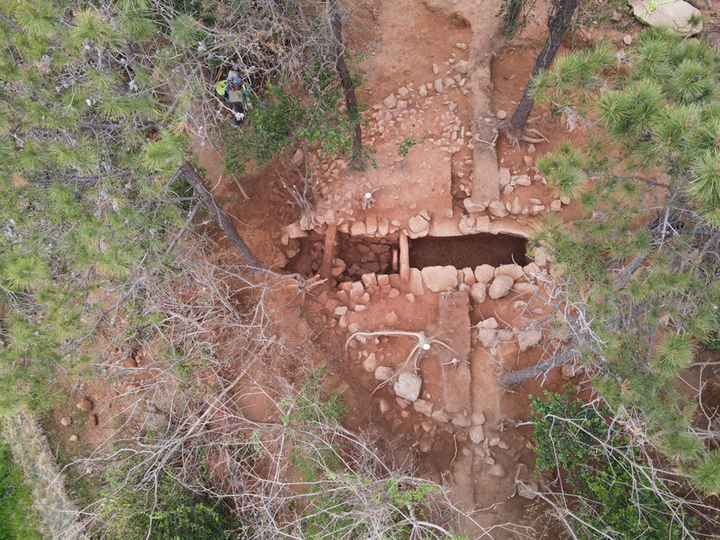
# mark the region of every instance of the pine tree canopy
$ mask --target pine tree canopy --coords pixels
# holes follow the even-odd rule
[[[553,68],[535,81],[536,96],[564,116],[570,128],[581,129],[586,138],[582,144],[565,144],[560,150],[542,158],[538,165],[559,194],[579,197],[585,213],[569,230],[550,218],[538,241],[548,243],[572,305],[588,324],[577,327],[586,365],[599,392],[619,417],[643,430],[632,435],[673,461],[697,487],[711,494],[720,491],[720,470],[717,452],[705,442],[713,436],[698,421],[702,404],[685,390],[679,376],[694,364],[718,357],[720,318],[720,154],[717,147],[720,134],[720,54],[702,40],[689,39],[654,28],[642,32],[633,48],[621,53],[607,44],[561,57]]]

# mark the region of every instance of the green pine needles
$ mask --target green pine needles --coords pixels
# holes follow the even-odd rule
[[[582,337],[580,349],[595,386],[620,421],[643,429],[634,436],[671,462],[696,487],[709,494],[720,490],[720,468],[712,442],[717,435],[709,431],[695,399],[688,397],[679,378],[692,364],[702,365],[717,357],[708,346],[718,339],[717,308],[720,302],[720,154],[717,148],[720,125],[720,55],[704,40],[688,40],[660,29],[648,29],[639,36],[636,47],[626,52],[614,51],[608,44],[560,58],[553,68],[536,81],[537,95],[563,113],[571,126],[582,127],[588,137],[583,145],[566,145],[537,163],[559,194],[579,198],[584,212],[570,230],[551,218],[539,239],[550,245],[570,301],[588,324],[575,328]]]

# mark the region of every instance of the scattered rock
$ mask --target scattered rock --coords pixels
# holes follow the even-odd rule
[[[457,73],[463,74],[467,74],[468,70],[469,62],[466,60],[461,60],[456,63],[455,64],[453,68]]]
[[[289,238],[292,239],[302,238],[308,236],[307,232],[301,228],[298,222],[293,222],[285,228]]]
[[[67,427],[67,426],[71,425],[73,421],[71,417],[69,416],[63,416],[60,420],[60,422],[62,425]]]
[[[471,425],[470,421],[467,417],[458,415],[459,416],[455,416],[452,420],[452,424],[459,427],[467,427]]]
[[[432,411],[433,407],[431,403],[423,399],[418,399],[413,403],[413,407],[417,412],[429,417],[432,415]]]
[[[507,275],[500,275],[494,279],[489,289],[488,293],[491,299],[497,299],[505,297],[510,291],[514,283],[514,279]]]
[[[87,425],[90,427],[95,427],[98,425],[99,421],[98,416],[95,414],[90,414],[87,420]]]
[[[459,42],[455,44],[456,47],[461,50],[466,50],[467,48],[467,44],[462,42]]]
[[[397,314],[393,311],[391,311],[385,315],[384,321],[387,325],[392,327],[393,326],[398,322],[399,318]]]
[[[510,183],[511,181],[511,177],[510,170],[504,167],[499,169],[499,176],[500,186],[504,186]]]
[[[427,453],[431,451],[432,447],[432,441],[429,439],[424,439],[420,441],[419,446],[419,450],[424,453]]]
[[[339,306],[335,308],[334,313],[337,316],[342,316],[348,313],[348,307],[346,306]]]
[[[393,371],[390,367],[386,366],[378,366],[375,370],[374,375],[375,379],[379,381],[385,381],[389,379],[393,376]]]
[[[517,495],[521,497],[529,500],[533,500],[537,497],[537,493],[536,493],[524,482],[518,482],[516,485],[516,489]]]
[[[493,200],[488,207],[489,212],[494,216],[499,218],[506,217],[509,213],[508,211],[500,200]]]
[[[628,46],[632,44],[633,39],[631,35],[627,34],[623,37],[623,43]]]
[[[538,344],[542,340],[543,334],[540,329],[528,329],[521,332],[518,336],[518,341],[520,349],[520,352],[524,352],[528,350],[532,347]]]
[[[423,268],[421,272],[423,281],[428,288],[434,292],[442,292],[447,290],[456,288],[458,286],[457,271],[454,266],[431,266]]]
[[[507,118],[507,112],[504,110],[499,110],[496,112],[496,116],[499,120],[503,120]]]
[[[481,443],[485,438],[483,428],[480,424],[472,427],[469,431],[470,440],[475,444]]]
[[[409,220],[408,225],[409,229],[414,233],[418,234],[428,230],[429,228],[429,223],[426,219],[419,215],[416,215]]]
[[[411,373],[401,373],[398,378],[393,387],[395,394],[399,397],[407,400],[413,402],[417,400],[419,396],[422,384],[422,379],[418,376]]]
[[[391,94],[383,100],[383,104],[389,109],[390,109],[394,108],[397,104],[397,100],[394,94]]]
[[[70,436],[69,439],[70,442],[76,442],[80,439],[79,438],[76,434],[74,434]]]
[[[94,405],[93,401],[87,398],[83,398],[80,402],[77,403],[77,408],[84,412],[89,412],[93,410]]]
[[[427,95],[427,90],[425,86],[423,85],[421,86],[420,86],[418,91],[420,96],[422,97],[426,97]]]
[[[363,360],[362,366],[365,371],[372,373],[376,372],[377,366],[377,359],[375,353],[370,353],[364,361]]]
[[[441,93],[443,92],[443,80],[441,79],[436,79],[434,83],[434,87],[436,91],[436,92]]]
[[[564,380],[568,380],[576,376],[578,371],[573,363],[569,362],[562,365],[561,370],[561,375]]]
[[[389,401],[385,399],[381,399],[379,400],[378,401],[378,407],[380,414],[386,415],[391,409],[391,405]]]
[[[495,465],[491,466],[487,473],[490,476],[501,478],[501,477],[505,477],[507,473],[506,472],[502,465],[496,463]]]
[[[435,75],[437,75],[439,73],[439,69],[438,65],[433,63],[432,66],[432,70]]]
[[[470,295],[473,301],[477,304],[481,304],[485,301],[487,294],[486,288],[486,284],[482,283],[476,283],[471,286],[470,291]]]
[[[443,410],[439,410],[434,412],[433,412],[431,417],[436,421],[440,423],[447,423],[451,420],[447,413]]]
[[[303,152],[299,147],[294,154],[293,153],[292,162],[296,167],[300,167],[303,164],[304,160],[304,154]]]
[[[558,199],[551,201],[550,208],[550,210],[554,212],[559,212],[562,208],[562,202]]]

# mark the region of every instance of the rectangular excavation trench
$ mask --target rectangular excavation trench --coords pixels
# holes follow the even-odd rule
[[[420,269],[430,266],[453,266],[457,268],[474,268],[483,264],[488,264],[495,267],[505,264],[527,265],[526,245],[528,241],[523,237],[507,234],[482,234],[448,237],[437,237],[429,236],[409,241],[409,267]],[[396,235],[381,238],[352,236],[345,233],[337,233],[334,257],[342,260],[345,268],[337,278],[340,281],[357,281],[365,273],[387,274],[398,273],[399,241]],[[284,269],[289,272],[296,272],[307,278],[318,273],[322,259],[324,236],[312,232],[308,237],[299,240],[299,251],[288,262]]]

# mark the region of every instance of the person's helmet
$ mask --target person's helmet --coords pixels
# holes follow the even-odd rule
[[[235,71],[229,71],[227,78],[230,79],[232,79],[239,78],[239,74]]]

